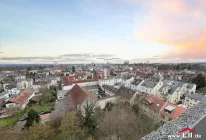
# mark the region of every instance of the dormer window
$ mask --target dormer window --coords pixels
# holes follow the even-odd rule
[[[168,114],[172,114],[173,110],[174,112],[175,107],[168,105],[170,106],[167,106],[164,110],[165,113]]]

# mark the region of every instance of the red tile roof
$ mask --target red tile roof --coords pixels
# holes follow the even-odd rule
[[[40,115],[41,121],[45,121],[50,120],[50,117],[51,113],[47,113],[47,114]]]
[[[63,85],[70,85],[79,83],[90,82],[94,82],[99,80],[96,79],[82,80],[74,80],[75,78],[75,76],[64,76],[61,78]]]
[[[31,100],[39,102],[40,100],[40,96],[35,96],[31,98]]]
[[[149,107],[151,111],[152,110],[156,112],[159,112],[162,107],[164,106],[165,102],[166,101],[162,98],[157,96],[155,96],[151,94],[144,94],[143,96],[145,97],[145,101],[146,99],[149,103]]]
[[[11,98],[9,101],[13,103],[21,104],[21,105],[25,103],[29,98],[29,97],[33,95],[25,92],[22,92],[18,94]]]
[[[167,104],[163,107],[165,108],[161,108],[163,109],[159,112],[162,114],[166,116],[174,119],[178,117],[187,110],[187,109],[180,106],[178,106],[174,104],[167,102]],[[169,114],[168,114],[164,112],[164,111],[167,106],[171,106],[176,108],[171,112],[173,113]]]
[[[48,67],[46,68],[43,69],[45,70],[52,70],[54,68]]]
[[[92,99],[96,100],[96,96],[95,98],[90,92],[85,89],[81,87],[76,84],[77,85],[74,85],[72,89],[66,94],[67,98],[68,98],[76,105],[83,103],[84,101],[87,97],[91,97]]]
[[[86,74],[79,72],[75,72],[75,74],[74,72],[75,76],[84,76]]]

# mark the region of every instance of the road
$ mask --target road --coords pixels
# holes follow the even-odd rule
[[[196,133],[201,135],[201,138],[185,138],[182,140],[206,140],[206,117],[202,120],[193,128],[196,132]]]

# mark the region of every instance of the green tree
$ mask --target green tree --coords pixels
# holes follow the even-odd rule
[[[191,81],[197,85],[197,90],[198,90],[205,87],[206,85],[206,79],[204,75],[200,74],[199,74]]]
[[[10,75],[8,76],[3,80],[6,81],[14,81],[13,77]]]
[[[82,138],[83,134],[82,130],[81,129],[80,123],[78,117],[77,117],[75,112],[70,112],[72,113],[67,114],[63,119],[61,123],[60,129],[62,133],[64,140],[77,140]]]
[[[39,69],[42,70],[43,68],[43,66],[39,66]]]
[[[40,89],[41,96],[40,97],[40,102],[43,103],[50,103],[48,102],[52,101],[53,97],[51,92],[52,91],[46,88],[41,88],[43,89]]]
[[[114,105],[112,102],[107,102],[107,103],[104,109],[106,111],[111,111],[113,109]]]
[[[83,115],[84,123],[83,123],[85,127],[85,131],[87,131],[86,134],[88,133],[89,135],[93,135],[95,129],[98,124],[98,118],[96,112],[95,114],[96,108],[96,103],[91,99],[87,99],[86,102],[87,103],[83,106],[85,114]]]
[[[29,109],[27,121],[25,125],[28,129],[30,127],[30,125],[31,127],[34,122],[38,123],[40,120],[40,116],[39,115],[35,110],[31,109],[30,111]]]
[[[29,67],[28,66],[27,71],[31,71],[31,67]]]
[[[75,72],[75,66],[72,66],[72,72]]]

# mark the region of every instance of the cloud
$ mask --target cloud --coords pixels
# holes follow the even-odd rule
[[[135,17],[135,28],[134,33],[136,38],[142,40],[147,40],[163,44],[166,44],[173,47],[169,52],[165,52],[161,54],[164,57],[178,57],[186,59],[200,57],[205,57],[206,47],[206,1],[202,0],[195,0],[191,1],[187,0],[166,0],[164,1],[160,0],[150,1],[149,3],[145,1],[140,1],[138,0],[134,2],[139,2],[143,7],[147,9],[148,12],[143,17],[145,18],[141,18]]]
[[[16,61],[33,62],[55,62],[53,61],[60,62],[83,62],[95,62],[109,60],[115,60],[120,59],[110,54],[100,54],[84,53],[79,53],[81,54],[75,53],[77,54],[67,54],[56,56],[50,57],[52,56],[48,56],[32,57],[3,57],[2,56],[1,61],[7,61],[7,62],[12,61]]]

